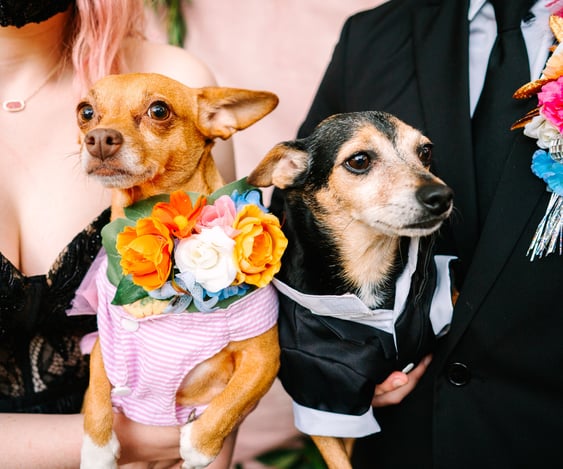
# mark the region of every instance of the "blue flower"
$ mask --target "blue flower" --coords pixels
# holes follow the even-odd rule
[[[549,153],[544,150],[538,150],[533,154],[531,169],[534,174],[545,181],[549,189],[559,195],[563,197],[563,163],[554,161],[549,154]]]
[[[249,204],[253,204],[257,206],[264,212],[268,212],[265,206],[262,205],[261,195],[260,191],[256,189],[252,189],[243,193],[244,194],[239,194],[238,190],[234,190],[231,196],[232,200],[234,201],[237,212],[239,211],[241,207]]]

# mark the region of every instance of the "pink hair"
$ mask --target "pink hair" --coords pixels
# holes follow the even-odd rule
[[[76,0],[71,27],[70,53],[75,72],[75,85],[81,92],[85,92],[94,82],[105,75],[122,72],[124,68],[123,53],[122,47],[125,39],[135,37],[142,38],[145,21],[145,12],[143,0]]]

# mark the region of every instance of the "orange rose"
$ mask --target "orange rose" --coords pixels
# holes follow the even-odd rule
[[[189,196],[181,189],[170,194],[170,203],[161,202],[156,204],[153,209],[151,216],[159,219],[170,231],[176,238],[184,238],[190,236],[192,231],[203,208],[206,204],[206,198],[200,195],[193,206]]]
[[[281,267],[281,258],[287,245],[287,240],[280,227],[279,220],[274,215],[265,213],[255,205],[245,205],[238,214],[233,225],[238,233],[235,237],[235,245],[234,256],[239,270],[235,281],[237,284],[244,283],[261,287],[268,284]]]
[[[132,282],[148,291],[159,288],[167,281],[171,268],[171,253],[174,246],[167,227],[157,219],[152,217],[140,218],[134,227],[125,227],[123,231],[116,236],[116,247],[121,257],[120,264],[125,275],[132,274]]]

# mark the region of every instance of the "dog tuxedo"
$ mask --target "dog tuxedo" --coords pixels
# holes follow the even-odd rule
[[[295,424],[300,431],[310,435],[349,437],[359,437],[378,432],[380,428],[371,411],[371,402],[376,384],[381,382],[394,370],[401,370],[407,365],[416,363],[432,350],[435,339],[447,332],[453,311],[449,265],[453,257],[433,255],[429,238],[405,238],[401,242],[401,259],[406,260],[404,267],[395,284],[394,304],[388,309],[371,310],[355,295],[311,295],[298,292],[276,278],[273,282],[280,293],[279,329],[281,353],[280,381],[293,400]]]
[[[112,403],[114,408],[134,421],[149,425],[181,425],[186,423],[193,411],[198,417],[206,406],[189,407],[176,405],[176,394],[184,378],[195,366],[216,354],[232,341],[238,341],[254,337],[268,330],[276,324],[278,310],[277,293],[272,285],[257,289],[226,307],[209,313],[191,312],[160,314],[138,319],[127,313],[122,307],[111,304],[116,289],[107,278],[107,258],[105,254],[98,257],[93,276],[87,279],[79,291],[79,301],[86,299],[92,309],[92,313],[97,311],[99,335],[106,372],[112,385]],[[81,315],[86,312],[81,304]]]

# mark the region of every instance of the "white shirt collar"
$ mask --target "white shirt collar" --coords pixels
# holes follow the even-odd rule
[[[481,9],[486,2],[488,0],[470,0],[469,7],[468,16],[468,20],[471,22],[475,17]]]
[[[486,0],[470,0],[468,14],[470,33],[469,54],[470,110],[472,115],[477,103],[484,81],[488,58],[496,36],[496,24],[492,5]],[[530,70],[532,79],[538,78],[543,70],[549,52],[549,48],[553,42],[553,36],[550,30],[548,18],[550,14],[563,7],[563,0],[537,0],[530,10],[533,16],[529,21],[522,23],[522,31],[527,47],[530,64]]]

